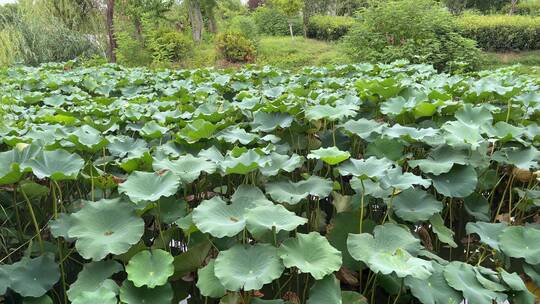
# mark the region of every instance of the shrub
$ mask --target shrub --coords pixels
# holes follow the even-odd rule
[[[132,32],[124,31],[117,31],[116,33],[117,47],[116,52],[118,64],[119,63],[126,66],[145,66],[151,63],[153,58],[151,52],[147,49],[143,47],[145,46],[130,33]]]
[[[359,15],[361,22],[354,26],[344,39],[346,50],[352,58],[359,61],[382,62],[391,62],[398,59],[406,59],[413,63],[431,63],[439,70],[453,71],[455,66],[464,66],[469,70],[474,69],[478,66],[480,55],[474,41],[463,37],[458,32],[458,28],[449,12],[432,0],[403,0],[382,2],[378,5],[372,6]]]
[[[192,40],[180,32],[174,30],[163,28],[159,28],[155,30],[151,30],[148,36],[148,47],[151,51],[153,60],[155,62],[176,62],[188,57],[193,50],[194,45]]]
[[[514,13],[520,15],[530,15],[539,16],[540,14],[540,2],[538,1],[523,1],[518,3],[515,7],[515,9]],[[506,5],[503,10],[503,13],[509,12],[510,10],[511,5]]]
[[[256,48],[253,42],[249,39],[243,34],[239,32],[232,31],[228,31],[218,34],[216,37],[216,47],[220,55],[225,59],[230,62],[236,63],[241,62],[251,62],[255,59],[256,53]]]
[[[265,6],[257,8],[253,15],[255,23],[256,23],[259,33],[268,35],[277,36],[290,35],[288,23],[289,21],[288,17],[282,12],[274,8],[272,8]],[[303,24],[301,18],[297,17],[290,20],[292,23],[293,33],[296,35],[303,35]]]
[[[337,40],[341,38],[348,33],[348,32],[355,23],[355,19],[351,17],[341,16],[324,16],[318,15],[310,18],[307,30],[308,37],[323,40]]]
[[[234,16],[231,20],[227,28],[228,30],[242,33],[245,36],[249,39],[253,41],[258,41],[259,32],[256,24],[253,18],[249,16]]]
[[[499,15],[465,15],[459,19],[459,24],[465,36],[478,41],[479,46],[486,50],[502,51],[503,50],[528,50],[540,48],[540,17]]]

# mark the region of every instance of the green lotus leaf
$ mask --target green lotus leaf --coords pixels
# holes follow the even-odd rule
[[[430,194],[428,192],[418,189],[412,188],[404,191],[395,196],[391,206],[394,210],[396,215],[404,220],[415,223],[422,221],[427,221],[430,217],[443,210],[443,204]]]
[[[326,238],[322,236],[317,232],[312,232],[308,234],[297,233],[295,238],[290,238],[284,241],[281,245],[278,252],[285,266],[289,268],[296,267],[300,272],[309,273],[317,280],[321,279],[325,276],[339,270],[342,264],[342,259],[341,252],[331,246]]]
[[[450,197],[455,197],[460,198],[470,196],[474,191],[478,181],[477,175],[475,169],[471,166],[467,166],[455,165],[448,173],[444,173],[437,176],[430,176],[433,182],[433,185],[440,194]]]
[[[43,295],[43,296],[37,298],[29,297],[24,298],[22,303],[25,304],[54,304],[51,298],[47,295]]]
[[[411,289],[411,293],[423,304],[458,304],[462,303],[462,298],[461,294],[449,286],[444,277],[443,273],[444,267],[437,263],[432,262],[433,272],[429,278],[425,279],[420,279],[409,276],[404,279],[405,285]]]
[[[506,295],[484,288],[477,280],[474,267],[468,264],[456,261],[453,261],[444,267],[443,275],[449,286],[463,293],[463,297],[470,303],[487,304],[492,304],[494,299],[500,302],[506,300]]]
[[[173,263],[174,259],[172,255],[169,252],[159,249],[149,250],[141,251],[131,258],[126,267],[126,271],[128,276],[128,280],[132,281],[136,287],[146,286],[149,288],[153,288],[157,286],[161,286],[166,284],[169,277],[173,275],[174,271]]]
[[[481,266],[474,267],[475,276],[478,281],[484,288],[494,291],[499,292],[503,292],[508,289],[501,281],[497,273],[489,268],[485,268]]]
[[[297,154],[293,154],[290,158],[288,155],[283,155],[274,152],[270,154],[270,162],[266,166],[259,168],[260,172],[265,176],[273,176],[277,175],[282,170],[290,173],[299,168],[303,165],[305,159]]]
[[[159,217],[159,221],[167,224],[171,224],[182,218],[186,216],[188,211],[188,205],[186,201],[172,197],[160,199],[159,204],[157,204],[156,208],[152,209],[151,213]]]
[[[354,159],[350,159],[346,162],[342,164],[337,168],[342,176],[351,175],[358,177],[362,179],[373,178],[378,178],[383,177],[387,170],[393,168],[393,162],[385,158],[381,159],[374,157],[368,157],[370,158],[360,160]]]
[[[509,273],[507,272],[503,269],[501,269],[500,272],[501,279],[503,280],[505,284],[509,286],[512,290],[518,291],[522,291],[527,290],[527,287],[519,275],[520,274],[514,273]]]
[[[381,159],[386,158],[391,160],[396,161],[400,160],[403,156],[404,144],[400,140],[383,137],[384,138],[378,138],[374,141],[368,144],[364,156],[367,157],[374,156]]]
[[[245,216],[248,230],[254,235],[260,235],[267,231],[274,231],[278,233],[281,231],[291,231],[295,229],[300,225],[307,223],[307,219],[296,215],[292,212],[289,211],[281,205],[264,205],[249,210]]]
[[[153,165],[153,169],[157,171],[166,169],[169,170],[177,176],[183,184],[188,184],[194,182],[204,172],[208,174],[212,174],[216,171],[217,167],[216,163],[213,162],[201,157],[195,157],[189,154],[185,154],[187,155],[180,156],[177,160],[161,159],[160,160],[154,159]]]
[[[436,234],[440,241],[449,245],[454,248],[457,248],[457,245],[454,240],[454,231],[450,229],[444,225],[444,221],[439,213],[437,213],[432,216],[429,220],[430,223],[433,231]]]
[[[413,236],[405,229],[395,224],[386,224],[375,227],[373,235],[368,233],[356,234],[349,234],[347,242],[348,249],[354,259],[364,262],[372,271],[384,274],[390,274],[394,271],[398,277],[403,277],[410,276],[421,279],[426,279],[431,275],[432,267],[430,262],[414,257],[422,248],[420,241]]]
[[[247,145],[252,142],[260,138],[256,134],[248,133],[244,129],[237,127],[232,127],[232,126],[223,130],[216,134],[216,138],[232,144],[238,142],[243,145]]]
[[[118,287],[111,279],[105,282],[116,285],[115,289],[110,289],[114,286],[105,285],[105,284],[96,289],[92,291],[84,291],[76,298],[70,303],[74,304],[93,304],[97,303],[104,304],[117,304],[118,302],[117,298],[118,290],[117,292]]]
[[[384,199],[391,196],[394,192],[392,188],[384,189],[381,186],[379,182],[375,182],[370,179],[365,180],[357,177],[353,177],[350,182],[351,188],[359,195],[368,195],[377,198]]]
[[[194,143],[202,139],[206,139],[211,138],[218,127],[210,122],[203,119],[198,119],[189,123],[182,129],[178,132],[178,136],[183,139],[190,143]]]
[[[330,165],[335,165],[342,162],[346,160],[350,157],[350,153],[346,151],[342,151],[335,147],[328,148],[320,148],[316,150],[312,150],[307,156],[308,159],[319,159]]]
[[[68,236],[68,232],[71,227],[72,227],[74,222],[72,217],[68,214],[64,213],[60,213],[59,215],[58,213],[58,218],[49,222],[49,228],[51,233],[55,238],[62,237],[66,240],[69,241],[74,241],[74,239],[73,239]]]
[[[307,301],[305,302],[308,304],[320,304],[324,303],[341,304],[342,302],[342,297],[340,285],[339,280],[332,274],[327,276],[320,280],[317,280],[310,289]]]
[[[253,290],[259,290],[265,285],[280,277],[284,269],[284,267],[277,253],[277,249],[269,244],[243,245],[238,244],[227,250],[221,251],[216,259],[214,269],[216,276],[227,290],[236,291],[242,289],[246,291]]]
[[[101,132],[92,127],[88,125],[84,125],[77,128],[74,132],[70,133],[68,139],[74,143],[78,147],[86,150],[95,151],[101,149],[107,145],[107,140],[101,136]]]
[[[526,275],[530,277],[533,282],[538,286],[540,283],[540,265],[530,265],[525,263],[524,265],[523,263],[523,269]]]
[[[491,125],[493,120],[492,114],[486,107],[482,106],[473,107],[471,104],[464,103],[462,108],[455,113],[455,116],[457,120],[465,124],[477,127],[481,127],[487,125]]]
[[[4,265],[1,265],[0,268],[0,294],[5,294],[8,287],[10,286],[11,282],[8,271],[9,267],[6,268]]]
[[[226,294],[226,290],[219,280],[215,275],[214,266],[215,268],[215,260],[211,260],[205,267],[198,269],[197,274],[198,279],[196,285],[202,295],[206,297],[219,298]]]
[[[143,304],[147,303],[158,304],[170,304],[173,300],[174,294],[173,289],[170,284],[167,284],[153,288],[151,288],[144,286],[140,287],[136,287],[131,281],[125,280],[122,285],[120,289],[120,299],[122,303],[131,304]]]
[[[536,304],[537,299],[538,299],[536,295],[532,293],[527,290],[523,291],[521,291],[513,292],[510,296],[510,300],[509,298],[510,303],[531,304]]]
[[[316,105],[308,107],[305,111],[305,115],[307,119],[311,120],[315,120],[326,119],[332,121],[338,120],[356,115],[357,106],[348,104],[342,104],[340,105],[336,105],[335,107],[330,105]]]
[[[231,197],[232,203],[243,206],[246,209],[251,209],[259,206],[263,206],[274,205],[271,201],[267,199],[264,193],[256,186],[248,185],[243,184],[239,186]]]
[[[316,176],[311,176],[306,180],[295,183],[290,181],[282,182],[268,183],[266,186],[266,192],[276,201],[282,203],[296,204],[309,195],[315,196],[323,198],[329,195],[332,190],[332,181]]]
[[[342,291],[341,293],[342,299],[342,303],[345,304],[368,304],[368,300],[361,294],[357,292],[353,291]]]
[[[470,222],[466,224],[466,230],[467,234],[475,233],[480,236],[480,241],[485,244],[496,250],[500,251],[499,237],[506,228],[507,227],[506,223],[494,223],[478,222],[474,223]]]
[[[260,131],[265,132],[270,132],[279,127],[282,128],[286,128],[290,127],[293,121],[293,117],[285,113],[267,113],[262,111],[258,111],[253,113],[253,123],[252,121],[253,132],[258,132]]]
[[[18,182],[22,176],[22,173],[20,168],[20,164],[15,162],[15,156],[16,150],[10,150],[12,151],[0,152],[0,185],[12,184]]]
[[[425,173],[430,173],[434,175],[439,175],[443,173],[448,173],[452,168],[456,164],[464,165],[467,164],[467,159],[468,153],[466,150],[456,149],[443,145],[441,145],[430,152],[428,159],[412,160],[407,162],[412,168],[418,167]]]
[[[192,218],[194,223],[200,231],[211,234],[213,237],[222,238],[226,236],[233,237],[244,229],[246,224],[245,216],[246,212],[245,206],[241,204],[228,204],[219,197],[214,197],[200,203],[192,212]]]
[[[110,143],[108,144],[107,148],[112,155],[117,157],[134,156],[140,156],[144,154],[144,153],[148,151],[147,145],[145,141],[141,139],[134,139],[130,137],[124,136],[120,136],[122,137],[117,137],[110,139]]]
[[[285,304],[285,302],[284,301],[280,299],[270,300],[266,300],[258,298],[253,298],[250,303],[251,304]]]
[[[540,264],[540,229],[533,228],[532,226],[514,226],[505,228],[499,237],[500,247],[503,253],[509,257],[522,258],[529,264]]]
[[[383,127],[386,125],[373,120],[369,120],[362,118],[358,120],[350,120],[346,122],[340,126],[351,133],[358,135],[360,138],[365,139],[369,138],[373,134],[383,134]]]
[[[38,179],[49,178],[56,181],[71,179],[75,179],[84,165],[84,160],[76,154],[71,154],[64,150],[47,151],[41,151],[34,158],[29,160],[27,164],[32,170],[33,173]]]
[[[91,262],[84,265],[82,271],[78,273],[77,280],[72,284],[71,284],[67,293],[68,299],[72,302],[81,297],[86,292],[91,292],[95,291],[103,286],[107,287],[114,292],[116,283],[109,279],[112,275],[123,270],[123,266],[113,260],[107,260],[103,261]]]
[[[495,160],[506,164],[510,164],[515,166],[521,169],[528,170],[540,167],[538,160],[540,160],[540,152],[536,148],[531,146],[531,147],[525,149],[521,148],[509,148],[496,152],[493,157]]]
[[[162,137],[168,132],[168,128],[162,126],[157,123],[157,122],[153,121],[149,121],[141,128],[140,132],[144,137],[152,139],[157,139]]]
[[[431,185],[431,181],[423,178],[419,176],[413,174],[409,172],[402,173],[402,169],[398,167],[393,169],[389,169],[386,173],[380,180],[381,187],[385,189],[391,189],[389,188],[404,190],[411,188],[415,185],[419,185],[424,187],[428,187]]]
[[[475,192],[463,199],[465,209],[467,213],[473,216],[478,220],[483,221],[490,221],[491,214],[490,213],[490,208],[488,200],[481,194],[477,192]]]
[[[391,138],[401,138],[408,141],[423,141],[427,138],[432,138],[438,135],[439,130],[431,128],[425,128],[419,129],[412,127],[402,126],[398,124],[394,124],[392,127],[388,128],[388,127],[384,129],[384,135]]]
[[[175,195],[178,190],[180,183],[179,178],[169,170],[162,174],[158,174],[153,172],[147,172],[135,171],[129,176],[127,180],[119,185],[118,189],[119,193],[124,193],[135,203],[143,201],[156,201],[163,197],[167,197]]]
[[[24,257],[19,261],[13,264],[4,266],[3,269],[9,278],[9,288],[24,297],[39,297],[43,295],[53,287],[58,281],[60,277],[60,273],[58,265],[54,262],[54,256],[48,254],[33,258]]]
[[[71,215],[73,218],[73,225],[68,231],[68,237],[77,239],[75,245],[79,253],[86,259],[99,260],[103,259],[108,254],[121,254],[127,252],[131,246],[137,243],[143,234],[144,230],[144,221],[136,215],[133,205],[119,199],[105,199],[95,202],[86,202],[83,208],[79,211]]]
[[[267,166],[270,162],[270,158],[266,156],[262,156],[258,153],[255,150],[251,149],[237,157],[232,155],[228,155],[223,161],[221,165],[224,171],[228,174],[240,174],[244,175],[253,171],[259,168]]]
[[[448,122],[441,128],[448,133],[444,136],[449,145],[454,147],[466,145],[470,146],[472,150],[476,150],[484,140],[480,132],[479,128],[473,125],[466,124],[462,122],[458,121],[451,121],[453,122]]]

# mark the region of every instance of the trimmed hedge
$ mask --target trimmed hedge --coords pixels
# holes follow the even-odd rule
[[[337,40],[346,35],[355,23],[356,22],[354,18],[345,16],[326,16],[318,15],[310,18],[307,30],[307,37],[322,40]]]
[[[540,48],[540,17],[525,16],[513,15],[515,16],[503,15],[465,15],[459,18],[459,24],[464,36],[476,40],[479,46],[485,50],[495,51],[518,50],[532,50]]]

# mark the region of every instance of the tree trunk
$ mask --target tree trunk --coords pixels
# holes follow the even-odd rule
[[[115,0],[107,0],[106,15],[106,25],[108,40],[108,47],[107,54],[109,58],[110,62],[115,63],[116,61],[116,55],[115,50],[117,46],[116,40],[114,32],[114,10]]]
[[[518,0],[512,0],[511,3],[511,5],[509,15],[513,15],[515,13],[516,7]]]
[[[200,5],[198,1],[199,0],[189,0],[189,9],[188,7],[189,14],[190,24],[191,22],[192,34],[193,39],[195,42],[199,42],[202,40],[203,22],[202,14]]]
[[[135,36],[138,41],[144,46],[144,41],[142,33],[142,27],[141,20],[139,16],[135,16],[133,20],[135,29]]]
[[[217,23],[215,17],[215,15],[213,11],[210,11],[208,17],[208,28],[209,32],[213,33],[217,33]]]

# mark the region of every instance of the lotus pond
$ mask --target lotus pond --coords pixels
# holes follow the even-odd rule
[[[0,230],[0,300],[9,303],[154,303],[333,304],[392,303],[455,304],[534,303],[540,284],[540,151],[540,79],[516,74],[509,69],[462,76],[439,74],[428,65],[407,65],[399,62],[389,65],[352,65],[329,68],[307,68],[297,74],[268,67],[249,67],[239,71],[128,69],[112,65],[88,68],[47,65],[36,68],[15,67],[0,73]]]

